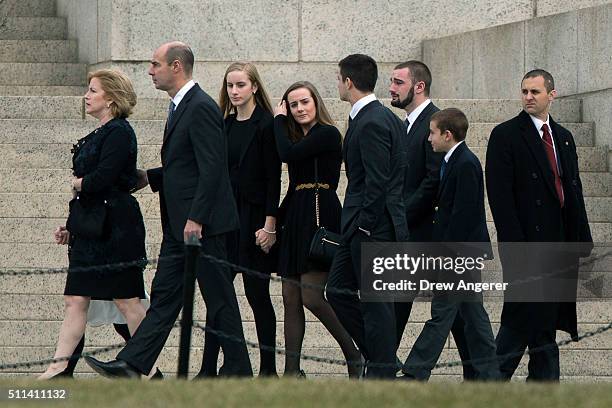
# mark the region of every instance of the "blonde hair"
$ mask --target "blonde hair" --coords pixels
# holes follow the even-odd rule
[[[127,118],[132,114],[133,108],[137,102],[137,96],[134,90],[131,80],[123,72],[109,69],[102,69],[88,73],[87,79],[88,83],[95,77],[100,81],[101,87],[105,94],[105,98],[111,102],[110,107],[112,116],[116,118]]]
[[[227,92],[227,76],[230,72],[239,71],[245,72],[252,84],[257,86],[257,91],[254,95],[256,105],[260,106],[270,113],[273,113],[270,100],[261,80],[261,78],[254,64],[247,62],[235,62],[230,64],[224,75],[222,86],[219,93],[219,105],[225,117],[236,112],[236,107],[231,104]]]
[[[282,99],[288,105],[288,94],[293,91],[302,88],[306,88],[310,93],[316,106],[316,114],[315,119],[317,123],[328,125],[335,126],[334,122],[325,106],[322,98],[314,85],[308,81],[299,81],[289,86],[289,87],[285,92]],[[292,114],[288,111],[287,120],[287,127],[289,138],[294,142],[301,140],[304,136],[301,126],[296,122]]]

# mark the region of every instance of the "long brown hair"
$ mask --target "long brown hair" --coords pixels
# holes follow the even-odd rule
[[[288,137],[294,142],[301,140],[304,136],[303,132],[299,124],[296,122],[291,113],[288,104],[288,94],[296,89],[305,88],[310,92],[316,107],[316,114],[315,118],[316,122],[327,125],[336,126],[324,104],[323,100],[315,86],[311,83],[307,81],[299,81],[289,86],[289,87],[285,92],[282,99],[286,104],[288,113],[287,116]]]
[[[256,105],[260,106],[270,113],[273,113],[272,107],[267,93],[264,87],[259,74],[254,64],[247,62],[235,62],[230,64],[224,75],[222,86],[219,93],[219,105],[225,117],[226,117],[233,113],[236,113],[236,107],[232,105],[227,93],[227,76],[230,72],[239,71],[245,72],[252,84],[257,86],[257,91],[254,95]]]

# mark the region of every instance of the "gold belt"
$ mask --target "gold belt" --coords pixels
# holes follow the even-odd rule
[[[314,189],[318,187],[318,188],[325,189],[330,189],[330,185],[326,183],[303,183],[305,184],[300,184],[296,186],[296,192],[297,190],[308,189]]]

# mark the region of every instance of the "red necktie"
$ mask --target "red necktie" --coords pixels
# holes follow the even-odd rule
[[[563,191],[562,184],[559,173],[557,163],[555,157],[553,143],[550,131],[548,126],[545,122],[542,126],[543,135],[542,139],[547,157],[549,161],[550,166],[554,176],[555,186],[556,191],[558,196],[561,207],[563,207],[564,203],[564,196]]]

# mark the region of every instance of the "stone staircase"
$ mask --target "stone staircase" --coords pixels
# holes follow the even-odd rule
[[[65,221],[69,196],[71,145],[95,128],[95,122],[85,117],[81,95],[85,88],[87,66],[77,62],[76,41],[66,39],[66,20],[55,17],[55,2],[51,0],[11,0],[0,5],[10,14],[0,29],[0,270],[66,267],[66,248],[52,243],[52,230]],[[0,363],[45,359],[52,357],[63,314],[63,290],[65,279],[63,273],[17,277],[1,276],[0,286]],[[555,103],[552,116],[573,132],[577,144],[586,203],[595,242],[612,243],[612,176],[607,167],[608,148],[594,145],[592,124],[582,122],[582,101],[566,99]],[[565,379],[576,381],[612,381],[612,334],[608,332],[562,348],[560,366]],[[513,116],[521,109],[517,100],[435,100],[439,107],[458,107],[466,113],[471,123],[467,141],[483,161],[489,134],[494,125]],[[146,168],[158,166],[167,100],[160,98],[140,98],[132,120],[139,142],[139,166]],[[308,311],[304,354],[342,358],[342,354],[333,339]],[[157,196],[147,191],[137,195],[145,217],[148,251],[150,258],[157,257],[161,236]],[[578,305],[579,331],[584,332],[610,322],[612,315],[610,302],[583,302]],[[400,351],[400,358],[405,356],[429,315],[429,304],[416,303]],[[118,343],[120,339],[110,327],[88,328],[86,350]],[[176,370],[178,347],[178,330],[173,330],[159,361],[162,371],[171,373]],[[254,321],[239,280],[236,284],[247,340],[256,341]],[[302,366],[309,376],[341,376],[345,371],[343,367],[305,361]],[[326,104],[343,133],[349,106],[326,92]],[[278,323],[277,344],[283,346],[283,321],[280,284],[272,283],[272,292]],[[195,330],[190,371],[195,372],[199,369],[203,339],[202,333]],[[436,370],[435,380],[458,380],[460,368]],[[496,332],[502,304],[490,300],[486,303]],[[0,371],[0,376],[32,376],[43,367]],[[459,358],[451,338],[440,361],[451,361]],[[202,299],[196,299],[195,319],[203,324],[205,310]],[[92,376],[90,368],[80,362],[76,372],[83,376]],[[145,275],[148,288],[155,271],[149,268]],[[258,364],[258,351],[250,350],[255,370]],[[346,180],[343,175],[339,192],[343,194]],[[284,171],[282,189],[286,191],[287,175]],[[283,358],[279,356],[278,366],[281,370]],[[525,375],[524,363],[519,374]],[[215,96],[218,89],[208,89]],[[493,238],[495,228],[489,223]],[[101,358],[114,356],[112,351]]]

